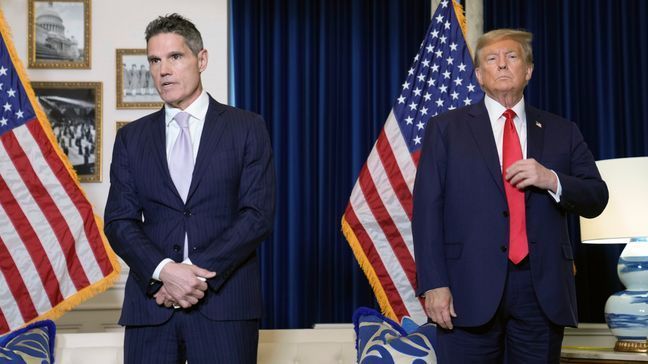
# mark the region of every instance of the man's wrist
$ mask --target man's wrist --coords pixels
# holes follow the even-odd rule
[[[562,193],[562,188],[559,177],[555,171],[550,169],[549,171],[555,176],[555,188],[556,192],[552,191],[554,190],[548,189],[547,191],[551,196],[557,203],[560,202]]]
[[[154,271],[152,277],[152,279],[159,281],[160,281],[160,274],[164,266],[169,263],[173,262],[173,260],[169,258],[165,258],[160,262]]]

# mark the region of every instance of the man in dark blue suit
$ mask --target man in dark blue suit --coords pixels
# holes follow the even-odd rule
[[[207,52],[203,47],[201,35],[191,22],[175,13],[152,21],[146,29],[147,55],[155,86],[165,104],[161,110],[135,121],[120,129],[115,140],[110,176],[111,185],[105,213],[105,232],[113,248],[130,268],[120,323],[126,327],[124,353],[126,363],[246,363],[256,363],[258,339],[258,321],[262,310],[257,247],[270,233],[274,217],[275,178],[270,141],[263,119],[258,115],[220,104],[202,90],[201,75],[207,65]]]
[[[593,157],[576,125],[560,117],[537,109],[525,103],[523,92],[533,72],[531,34],[523,31],[502,29],[486,33],[479,39],[474,59],[476,77],[486,94],[482,102],[439,115],[428,123],[414,189],[413,231],[419,295],[424,296],[426,313],[437,325],[439,363],[558,363],[564,327],[577,325],[577,318],[572,249],[567,228],[567,213],[574,213],[587,217],[598,216],[607,204],[608,191],[597,169]]]

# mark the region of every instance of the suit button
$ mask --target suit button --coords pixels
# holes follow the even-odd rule
[[[188,216],[186,217],[192,216],[192,214],[190,210],[185,210],[184,212],[184,216]]]
[[[197,245],[196,247],[195,245],[193,248],[192,246],[192,251],[196,252],[198,249]]]
[[[178,245],[173,245],[173,251],[175,252],[179,252],[180,250],[180,246]]]
[[[500,245],[500,249],[502,252],[506,252],[507,250],[507,246],[503,245],[501,247]]]
[[[506,211],[502,211],[502,214],[503,216],[508,218],[509,216],[509,211],[505,210]]]

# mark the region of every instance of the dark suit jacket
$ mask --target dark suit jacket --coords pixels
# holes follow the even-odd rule
[[[217,276],[207,281],[209,288],[206,295],[196,308],[207,317],[217,320],[237,320],[259,318],[262,310],[258,261],[256,250],[261,241],[270,233],[274,217],[275,179],[270,141],[263,119],[258,115],[218,103],[211,97],[202,134],[187,202],[182,201],[169,174],[165,146],[165,115],[163,109],[126,125],[117,132],[110,172],[111,185],[105,212],[105,232],[114,250],[130,267],[120,325],[150,325],[159,324],[169,319],[174,310],[158,306],[151,296],[159,285],[152,282],[151,277],[158,264],[165,258],[182,261],[185,231],[188,235],[189,257],[195,265],[217,272]]]
[[[414,193],[413,231],[419,296],[434,288],[447,286],[451,289],[455,311],[459,316],[452,321],[457,326],[480,326],[493,317],[502,296],[508,268],[508,211],[498,154],[487,110],[482,99],[480,103],[445,113],[431,120],[427,126],[416,178]],[[556,172],[562,186],[562,196],[559,204],[544,190],[529,187],[526,191],[526,213],[530,263],[535,291],[543,311],[553,323],[565,326],[578,324],[574,278],[572,269],[573,257],[567,226],[566,213],[573,212],[586,217],[594,217],[602,212],[608,200],[607,188],[601,178],[592,155],[575,124],[557,116],[526,105],[527,129],[527,158],[533,158],[546,167]]]

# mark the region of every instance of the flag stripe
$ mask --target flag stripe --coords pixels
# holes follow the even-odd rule
[[[16,327],[25,322],[14,298],[13,295],[5,294],[0,294],[0,332],[5,332],[9,331],[14,327]],[[10,290],[6,280],[4,274],[0,274],[0,292],[9,292]]]
[[[76,232],[76,253],[80,260],[77,270],[82,268],[88,278],[92,281],[100,279],[103,275],[91,246],[92,237],[88,236],[88,229],[84,229],[84,224],[94,225],[92,209],[82,196],[77,196],[77,201],[73,201],[74,191],[74,182],[69,178],[70,186],[64,186],[54,171],[58,174],[66,175],[64,167],[60,161],[58,165],[49,163],[49,159],[58,160],[52,147],[48,149],[40,149],[32,148],[28,156],[31,162],[40,172],[40,176],[52,195],[57,196],[55,200],[57,205],[62,212],[71,230]],[[17,128],[15,132],[18,139],[22,145],[30,145],[35,143],[41,145],[42,141],[35,139],[34,132],[42,138],[46,137],[38,124],[37,120],[26,124],[26,128]],[[78,204],[86,204],[88,209],[84,212],[79,208]],[[104,257],[109,265],[110,264],[104,251]],[[49,150],[49,158],[44,153]]]
[[[412,154],[412,160],[413,160],[415,165],[418,166],[418,164],[420,157],[420,150],[413,153]]]
[[[420,303],[405,298],[412,295],[415,291],[404,267],[400,263],[394,247],[398,247],[402,251],[404,247],[395,239],[390,240],[380,224],[376,219],[366,200],[367,196],[363,194],[360,178],[352,194],[351,205],[358,219],[367,235],[372,241],[375,250],[378,254],[375,259],[381,259],[381,263],[389,268],[387,272],[394,284],[395,290],[390,292],[386,290],[390,298],[403,297],[403,303],[410,315],[414,312],[421,311]],[[371,196],[375,200],[380,200],[379,196],[375,194]],[[405,248],[405,255],[411,258]]]
[[[5,332],[10,331],[10,328],[8,323],[6,320],[4,313],[2,311],[2,307],[4,306],[0,306],[0,332]],[[0,304],[2,303],[0,300]],[[1,288],[1,284],[0,286]]]
[[[397,300],[402,301],[406,315],[414,315],[414,313],[422,311],[419,302],[412,301],[409,297],[413,297],[415,290],[412,286],[404,270],[399,264],[392,247],[378,224],[374,219],[370,210],[363,211],[355,208],[363,203],[356,204],[352,202],[350,205],[354,212],[362,228],[366,233],[367,239],[371,240],[373,247],[369,246],[366,243],[363,250],[368,257],[372,257],[371,264],[379,264],[384,265],[387,270],[386,273],[389,277],[391,282],[393,282],[393,286],[383,286],[388,298],[393,306],[393,300]],[[358,229],[356,225],[353,229]]]
[[[384,128],[376,143],[376,149],[377,151],[387,176],[390,182],[393,193],[398,199],[408,219],[408,223],[411,222],[412,214],[412,195],[405,181],[397,162],[391,147],[386,136]],[[397,216],[399,215],[392,214],[392,216]]]
[[[414,182],[416,173],[416,165],[412,157],[409,152],[408,147],[404,140],[392,109],[385,124],[384,131],[394,154],[402,175],[407,185],[410,194],[413,193]]]
[[[14,197],[10,192],[9,188],[4,179],[0,175],[0,203],[10,220],[32,261],[45,290],[51,306],[55,305],[64,299],[57,280],[48,278],[55,276],[53,268],[43,248],[42,242],[38,238],[33,228],[23,210]]]
[[[363,194],[372,214],[393,250],[395,256],[402,267],[409,267],[410,269],[405,271],[410,284],[415,285],[415,277],[411,268],[414,262],[411,253],[407,248],[402,238],[400,231],[396,226],[392,218],[380,197],[373,180],[369,169],[366,164],[360,174],[359,183]]]
[[[365,255],[371,264],[381,285],[388,295],[389,300],[389,304],[396,315],[400,316],[409,314],[403,301],[399,295],[394,295],[393,292],[398,292],[391,277],[382,260],[378,251],[354,212],[353,207],[349,204],[345,213],[344,217],[354,232],[358,241],[360,244]]]
[[[413,262],[414,252],[412,246],[404,243],[412,240],[411,221],[399,200],[391,187],[388,176],[387,176],[382,163],[378,154],[378,149],[376,146],[366,161],[366,169],[369,176],[368,181],[372,181],[377,193],[377,198],[383,205],[399,234],[394,236],[396,240],[391,241],[394,248],[402,248],[407,249],[408,254],[403,255],[404,260],[408,258]],[[371,210],[373,205],[369,204],[366,207]],[[363,181],[363,177],[358,180]]]
[[[8,214],[0,202],[0,213],[2,216],[2,225],[0,225],[0,237],[4,242],[7,247],[7,251],[11,256],[21,276],[16,277],[8,276],[3,278],[7,280],[20,279],[23,281],[31,298],[31,303],[27,304],[33,304],[37,312],[45,312],[53,307],[51,303],[37,271],[37,263],[33,261],[30,257],[24,242],[21,239],[9,218]],[[10,323],[17,319],[22,321],[22,318],[11,317],[8,321]],[[20,301],[15,303],[20,305]],[[13,312],[18,313],[18,311]]]
[[[81,268],[82,266],[76,253],[74,237],[59,209],[56,205],[36,174],[23,150],[16,139],[14,133],[10,132],[3,135],[3,143],[6,150],[25,186],[40,209],[46,221],[49,222],[49,227],[58,240],[59,246],[66,258],[67,268],[68,272],[77,291],[90,284],[85,272]],[[46,226],[45,221],[40,221],[39,224],[31,223],[36,228]],[[48,256],[50,261],[54,261],[51,252]],[[58,281],[63,281],[61,275],[57,274]],[[74,292],[66,292],[66,297]],[[13,130],[25,129],[20,127]],[[56,268],[56,273],[60,270]],[[55,244],[47,244],[51,246]]]
[[[41,242],[44,242],[43,247],[54,269],[54,272],[61,286],[60,288],[64,297],[66,297],[74,293],[76,289],[69,278],[64,259],[57,259],[58,256],[64,256],[60,246],[55,238],[53,237],[54,233],[44,214],[32,195],[28,190],[22,177],[4,145],[0,143],[0,172],[5,180],[9,188],[8,192],[21,201],[21,207],[24,211],[36,235]],[[14,233],[15,237],[6,241],[13,245],[20,247],[20,237]],[[11,140],[14,136],[11,131],[2,136],[2,140]],[[25,129],[22,126],[13,130]],[[35,178],[31,176],[28,180],[32,180]]]
[[[0,269],[3,277],[13,277],[8,282],[2,279],[7,286],[7,291],[3,290],[5,293],[3,298],[2,307],[11,307],[15,310],[17,307],[24,322],[28,322],[38,315],[27,288],[17,267],[7,247],[0,236]],[[21,306],[9,305],[11,301],[8,293],[9,291],[15,300],[25,303]],[[4,327],[3,324],[9,327],[4,317],[0,321],[0,327]]]
[[[94,281],[106,276],[114,270],[104,246],[102,243],[103,240],[94,219],[94,215],[92,207],[82,194],[78,192],[78,188],[75,182],[65,168],[65,166],[54,150],[43,130],[37,122],[33,122],[26,125],[40,150],[41,154],[54,174],[60,185],[65,191],[72,203],[76,208],[79,218],[83,223],[83,228],[76,231],[85,232],[83,244],[79,244],[84,248],[90,248],[92,252],[86,252],[80,249],[79,255],[84,268],[90,279]],[[91,267],[98,267],[101,271],[97,271]]]

